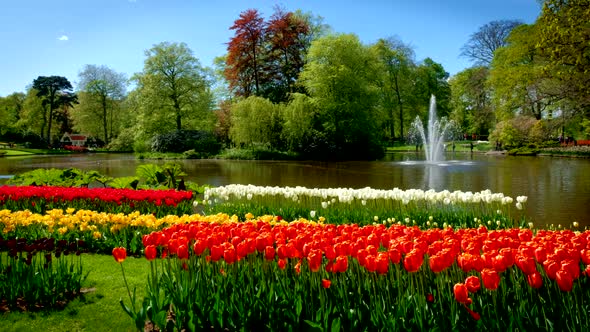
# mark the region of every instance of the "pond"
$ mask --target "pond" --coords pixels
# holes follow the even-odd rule
[[[444,190],[478,191],[489,189],[493,192],[501,192],[514,198],[521,195],[528,196],[525,215],[537,225],[570,225],[575,221],[584,226],[590,226],[590,159],[548,157],[515,157],[500,155],[473,154],[467,153],[447,154],[445,163],[434,165],[423,164],[423,156],[413,153],[390,153],[383,160],[370,162],[362,161],[339,162],[297,161],[178,160],[188,175],[186,179],[197,183],[218,186],[234,183],[268,186],[299,186],[324,188],[331,187],[390,189],[396,187],[404,190],[414,188]],[[74,167],[85,170],[96,170],[103,174],[115,177],[135,175],[136,166],[146,163],[162,164],[166,161],[139,160],[130,154],[107,154],[98,153],[62,156],[0,157],[0,182],[12,175],[38,168],[65,168]]]

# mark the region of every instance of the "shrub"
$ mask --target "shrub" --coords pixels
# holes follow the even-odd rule
[[[151,150],[155,152],[176,152],[180,153],[191,150],[194,150],[194,152],[206,157],[217,154],[220,149],[220,145],[217,141],[212,133],[206,131],[192,130],[176,130],[176,131],[154,137],[152,141]]]

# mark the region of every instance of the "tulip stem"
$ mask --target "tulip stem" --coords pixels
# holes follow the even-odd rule
[[[128,293],[130,300],[130,301],[134,315],[135,315],[135,302],[131,295],[131,294],[126,277],[124,271],[124,269],[122,263],[120,263],[121,269],[122,269],[122,273],[126,288],[127,288]]]

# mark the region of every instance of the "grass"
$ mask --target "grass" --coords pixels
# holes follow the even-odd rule
[[[387,147],[386,152],[416,152],[416,145],[395,145],[391,147]],[[471,147],[469,142],[461,141],[455,141],[455,152],[471,152]],[[489,151],[493,149],[491,143],[475,142],[473,146],[473,150],[479,152],[485,152]],[[448,141],[446,151],[448,152],[452,152],[452,143]]]
[[[110,255],[82,254],[84,273],[89,272],[88,277],[83,284],[83,288],[89,289],[90,291],[71,302],[63,310],[57,311],[31,312],[15,312],[0,314],[0,324],[2,331],[135,331],[133,321],[123,310],[119,303],[121,297],[126,305],[130,305],[129,297],[122,277],[121,268]],[[131,292],[136,286],[138,298],[143,298],[149,268],[149,264],[145,258],[138,258],[128,257],[123,264]]]

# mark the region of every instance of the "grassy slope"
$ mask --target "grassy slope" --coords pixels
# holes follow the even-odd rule
[[[42,312],[30,312],[26,313],[16,312],[0,314],[0,330],[5,331],[135,331],[134,324],[130,317],[124,312],[119,303],[121,297],[127,305],[131,303],[123,280],[120,265],[109,255],[101,255],[87,254],[82,256],[84,272],[90,272],[82,287],[96,289],[71,302],[62,311]],[[142,297],[145,290],[145,285],[150,264],[143,258],[128,258],[123,264],[131,292],[136,286],[138,297]]]

